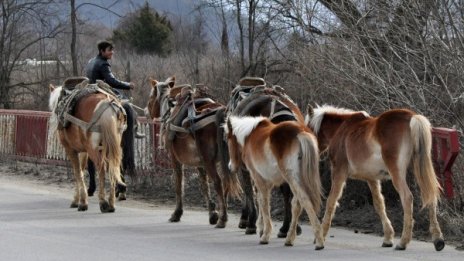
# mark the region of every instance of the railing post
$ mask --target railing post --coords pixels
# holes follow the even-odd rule
[[[441,128],[433,128],[432,131],[433,144],[432,149],[432,157],[436,174],[440,183],[444,190],[445,197],[451,200],[454,196],[453,183],[453,174],[451,169],[456,158],[459,153],[460,148],[459,143],[459,139],[457,130],[453,129]]]

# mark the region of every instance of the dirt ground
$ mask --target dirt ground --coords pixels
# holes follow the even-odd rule
[[[372,205],[371,197],[367,186],[358,181],[349,181],[334,218],[333,225],[350,228],[356,233],[375,234],[382,235],[382,225]],[[175,194],[172,184],[172,177],[170,170],[159,170],[154,173],[141,174],[135,179],[127,178],[128,190],[128,197],[158,205],[171,206],[174,211],[175,203]],[[21,176],[25,179],[32,179],[44,184],[57,186],[63,188],[72,188],[74,184],[73,175],[69,167],[47,165],[9,160],[0,158],[0,175],[7,175]],[[439,221],[447,243],[452,245],[460,250],[464,250],[464,213],[455,213],[442,202],[439,213]],[[194,170],[189,169],[184,180],[184,208],[206,208],[203,197],[200,192],[199,181]],[[399,198],[395,195],[390,195],[393,190],[390,183],[384,183],[383,189],[386,199],[387,213],[395,229],[397,236],[401,235],[403,213],[399,203]],[[415,204],[415,217],[414,238],[423,241],[430,241],[428,230],[428,211],[418,209]],[[272,215],[275,221],[275,226],[280,227],[283,214],[282,196],[276,189],[273,193],[272,210]],[[229,212],[240,213],[242,203],[238,200],[229,200]],[[329,180],[323,172],[322,182],[327,193],[330,188]],[[308,217],[304,214],[301,219],[305,223]],[[216,194],[211,190],[212,198]]]

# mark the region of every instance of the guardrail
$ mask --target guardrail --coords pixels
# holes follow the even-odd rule
[[[49,127],[50,112],[19,110],[0,110],[0,154],[9,156],[19,160],[65,165],[67,161],[67,156],[57,136]],[[170,165],[166,151],[158,148],[158,140],[157,136],[159,132],[158,126],[151,123],[144,117],[138,117],[141,124],[140,132],[146,134],[146,139],[135,139],[135,157],[136,169],[143,173],[153,170],[158,167],[170,168]]]
[[[21,160],[64,165],[67,161],[66,154],[57,137],[48,127],[48,123],[51,113],[47,112],[22,110],[0,110],[0,155],[6,155]],[[444,189],[444,193],[447,198],[454,198],[453,185],[453,174],[451,168],[460,150],[459,145],[458,133],[455,129],[437,128],[433,128],[432,132],[433,142],[432,156],[437,177]],[[138,117],[141,124],[141,132],[146,134],[146,139],[135,139],[135,154],[136,168],[139,173],[149,173],[160,167],[166,168],[170,168],[170,164],[166,151],[159,149],[157,136],[159,132],[158,126],[149,121],[144,117]]]

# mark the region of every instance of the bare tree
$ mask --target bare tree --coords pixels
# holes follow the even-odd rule
[[[56,1],[51,0],[45,1],[26,1],[6,0],[0,2],[0,85],[0,106],[4,108],[11,108],[11,89],[25,84],[21,82],[12,83],[11,79],[11,75],[20,65],[26,51],[33,46],[39,43],[41,40],[53,38],[62,31],[63,27],[58,18],[56,6]]]

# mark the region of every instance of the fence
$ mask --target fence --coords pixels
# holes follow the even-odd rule
[[[46,112],[19,110],[0,110],[0,154],[9,156],[15,159],[29,161],[52,164],[65,165],[67,161],[67,156],[56,134],[49,127],[50,112]],[[148,122],[146,118],[140,116],[139,120],[141,124],[140,132],[146,134],[146,139],[135,139],[135,148],[136,168],[140,173],[145,173],[155,169],[155,167],[169,167],[168,159],[165,151],[158,148],[158,126]]]
[[[67,159],[65,152],[56,135],[49,128],[49,122],[50,112],[31,111],[21,110],[0,110],[0,155],[7,155],[16,159],[21,160],[64,165]],[[456,130],[443,128],[433,128],[433,145],[432,156],[438,179],[444,188],[445,195],[448,199],[454,197],[453,186],[453,175],[451,168],[459,152],[459,147],[458,134]],[[158,127],[143,117],[139,117],[141,125],[140,131],[146,134],[146,139],[135,139],[135,148],[136,168],[139,173],[150,173],[160,167],[166,168],[170,167],[166,151],[159,149],[157,136],[159,132]]]

